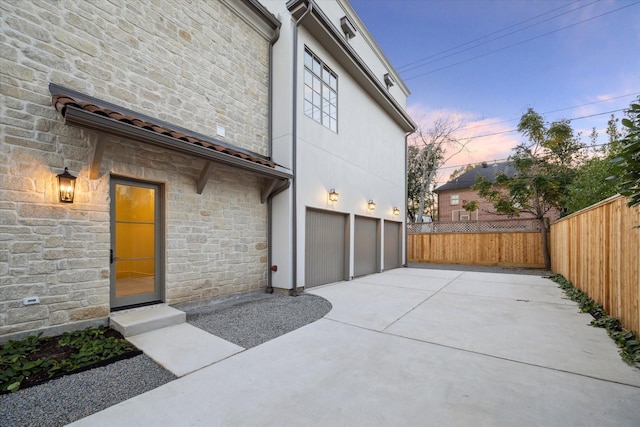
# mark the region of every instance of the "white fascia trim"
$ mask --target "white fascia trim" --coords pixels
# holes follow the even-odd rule
[[[388,92],[386,86],[378,79],[355,51],[346,41],[339,31],[330,21],[313,0],[292,0],[287,3],[287,7],[295,20],[302,19],[301,23],[313,37],[317,39],[351,75],[396,122],[406,132],[414,132],[417,126],[403,107]],[[310,9],[310,13],[306,12]]]
[[[399,75],[379,46],[364,23],[348,1],[341,0],[337,0],[339,4],[347,16],[349,16],[353,23],[360,32],[363,38],[376,55],[385,66],[388,71],[393,77],[405,96],[409,96],[411,92]]]
[[[281,25],[280,21],[256,0],[220,0],[226,6],[242,20],[250,26],[266,40],[270,41],[275,38]]]

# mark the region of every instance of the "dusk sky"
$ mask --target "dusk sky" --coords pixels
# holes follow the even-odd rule
[[[507,132],[515,129],[522,114],[531,106],[549,121],[571,118],[574,130],[581,132],[583,141],[588,143],[592,127],[599,129],[601,143],[606,142],[606,124],[612,110],[617,118],[640,93],[640,1],[625,0],[349,0],[358,14],[411,91],[407,108],[413,118],[428,128],[434,117],[443,116],[465,121],[466,127],[461,136],[473,136],[468,152],[459,154],[447,164],[454,166],[468,163],[506,159],[514,146],[523,140],[518,132]],[[441,181],[454,169],[442,170]]]

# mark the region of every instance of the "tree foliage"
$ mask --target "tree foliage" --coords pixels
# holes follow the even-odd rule
[[[456,137],[456,133],[465,125],[461,122],[457,122],[448,118],[437,118],[429,129],[424,129],[420,125],[410,140],[407,153],[408,207],[408,216],[412,222],[422,222],[423,216],[435,216],[436,210],[435,194],[433,192],[436,182],[436,172],[442,165],[464,149],[469,140],[463,141]]]
[[[615,182],[606,180],[612,174],[611,157],[595,157],[588,160],[576,171],[574,182],[568,186],[567,193],[566,213],[569,214],[578,211],[601,201],[618,193],[618,187]]]
[[[592,205],[616,194],[620,191],[619,180],[607,179],[615,174],[613,159],[619,156],[621,145],[620,140],[624,134],[618,130],[618,120],[612,115],[608,123],[607,131],[609,143],[598,149],[594,142],[593,156],[587,160],[577,169],[573,181],[567,188],[568,195],[566,205],[567,213],[572,213]],[[597,132],[594,130],[592,140],[597,140]]]
[[[465,211],[472,212],[476,211],[479,209],[479,205],[477,201],[473,200],[471,201],[463,200],[462,205],[462,206]]]
[[[622,120],[622,125],[626,127],[627,133],[621,141],[622,145],[618,156],[612,160],[617,173],[616,177],[620,183],[620,193],[629,198],[628,205],[633,206],[640,205],[640,103],[632,103],[629,109],[626,111],[627,117]]]
[[[472,188],[482,197],[491,202],[498,213],[510,216],[518,216],[522,213],[528,213],[539,221],[542,238],[542,248],[546,267],[550,269],[550,258],[547,242],[547,234],[549,227],[549,217],[552,212],[563,212],[566,199],[566,190],[574,175],[574,167],[581,161],[580,150],[585,147],[576,136],[568,121],[562,120],[547,124],[541,115],[530,108],[521,118],[517,130],[526,137],[528,141],[515,147],[510,158],[516,171],[511,177],[503,173],[497,176],[494,182],[480,177]]]

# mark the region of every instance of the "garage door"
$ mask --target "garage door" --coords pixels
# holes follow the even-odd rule
[[[384,221],[384,269],[387,270],[400,267],[401,265],[401,222]]]
[[[379,222],[377,219],[355,216],[354,237],[355,242],[354,251],[354,276],[359,276],[379,272],[379,258],[380,254],[379,247]]]
[[[345,249],[347,245],[347,218],[345,214],[308,209],[306,214],[305,249],[305,287],[311,287],[347,279],[347,253]]]

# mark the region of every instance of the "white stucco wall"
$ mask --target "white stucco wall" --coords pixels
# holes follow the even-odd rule
[[[406,101],[409,91],[405,84],[400,79],[400,77],[391,64],[368,30],[366,24],[360,18],[347,0],[337,0],[335,1],[320,1],[318,3],[327,16],[331,18],[332,22],[336,27],[340,28],[340,19],[344,16],[349,16],[352,23],[355,27],[357,31],[355,37],[349,39],[349,43],[372,71],[383,83],[383,74],[390,73],[396,81],[396,84],[388,89],[391,94],[402,107],[406,109]]]
[[[274,109],[274,160],[279,163],[292,154],[287,147],[287,142],[295,144],[295,208],[292,207],[293,188],[275,198],[273,204],[278,213],[273,218],[273,239],[283,244],[275,245],[272,254],[273,263],[278,265],[278,272],[272,275],[274,287],[292,288],[293,257],[287,251],[284,242],[289,238],[296,238],[296,286],[305,286],[305,214],[307,208],[316,208],[348,214],[350,222],[349,263],[349,277],[353,277],[354,215],[404,222],[405,178],[405,132],[347,72],[332,55],[330,47],[321,45],[302,25],[297,28],[297,43],[294,36],[296,29],[283,1],[267,0],[263,3],[283,21],[279,40],[274,49],[274,58],[277,72],[273,74],[277,97],[283,92],[287,98],[293,96],[293,82],[296,81],[296,121],[292,123],[292,111]],[[333,132],[304,115],[303,107],[304,73],[303,60],[305,45],[338,75],[338,133]],[[366,59],[368,66],[382,82],[384,73],[394,71],[366,30],[349,41],[360,57]],[[315,2],[338,29],[341,16],[352,12],[352,8],[341,0]],[[407,93],[400,84],[390,89],[400,106],[405,106]],[[328,193],[333,187],[339,194],[338,202],[329,202]],[[294,71],[292,64],[292,47],[297,49],[297,63]],[[374,211],[367,211],[367,201],[373,199],[377,205]],[[295,209],[295,230],[290,230],[294,214],[289,209]],[[393,207],[400,208],[400,216],[393,216]],[[380,265],[384,268],[381,250]],[[403,234],[403,260],[405,259]],[[361,23],[356,17],[354,23]]]
[[[338,75],[338,133],[333,132],[305,115],[300,102],[298,106],[297,163],[297,181],[298,191],[297,200],[298,230],[298,254],[303,253],[305,246],[305,212],[308,207],[331,210],[351,214],[352,224],[354,214],[381,219],[403,220],[405,187],[405,134],[354,80],[332,58],[329,52],[324,49],[302,28],[299,33],[299,55],[303,56],[305,44]],[[298,283],[304,283],[305,273],[305,257],[298,257]],[[354,227],[351,226],[349,278],[354,274],[353,235]],[[328,202],[328,192],[332,187],[340,194],[338,202]],[[367,209],[367,200],[374,200],[376,207],[372,212]],[[393,207],[399,207],[402,214],[397,217],[393,215]],[[298,91],[302,93],[304,83],[299,81]],[[305,71],[300,63],[300,75]]]

